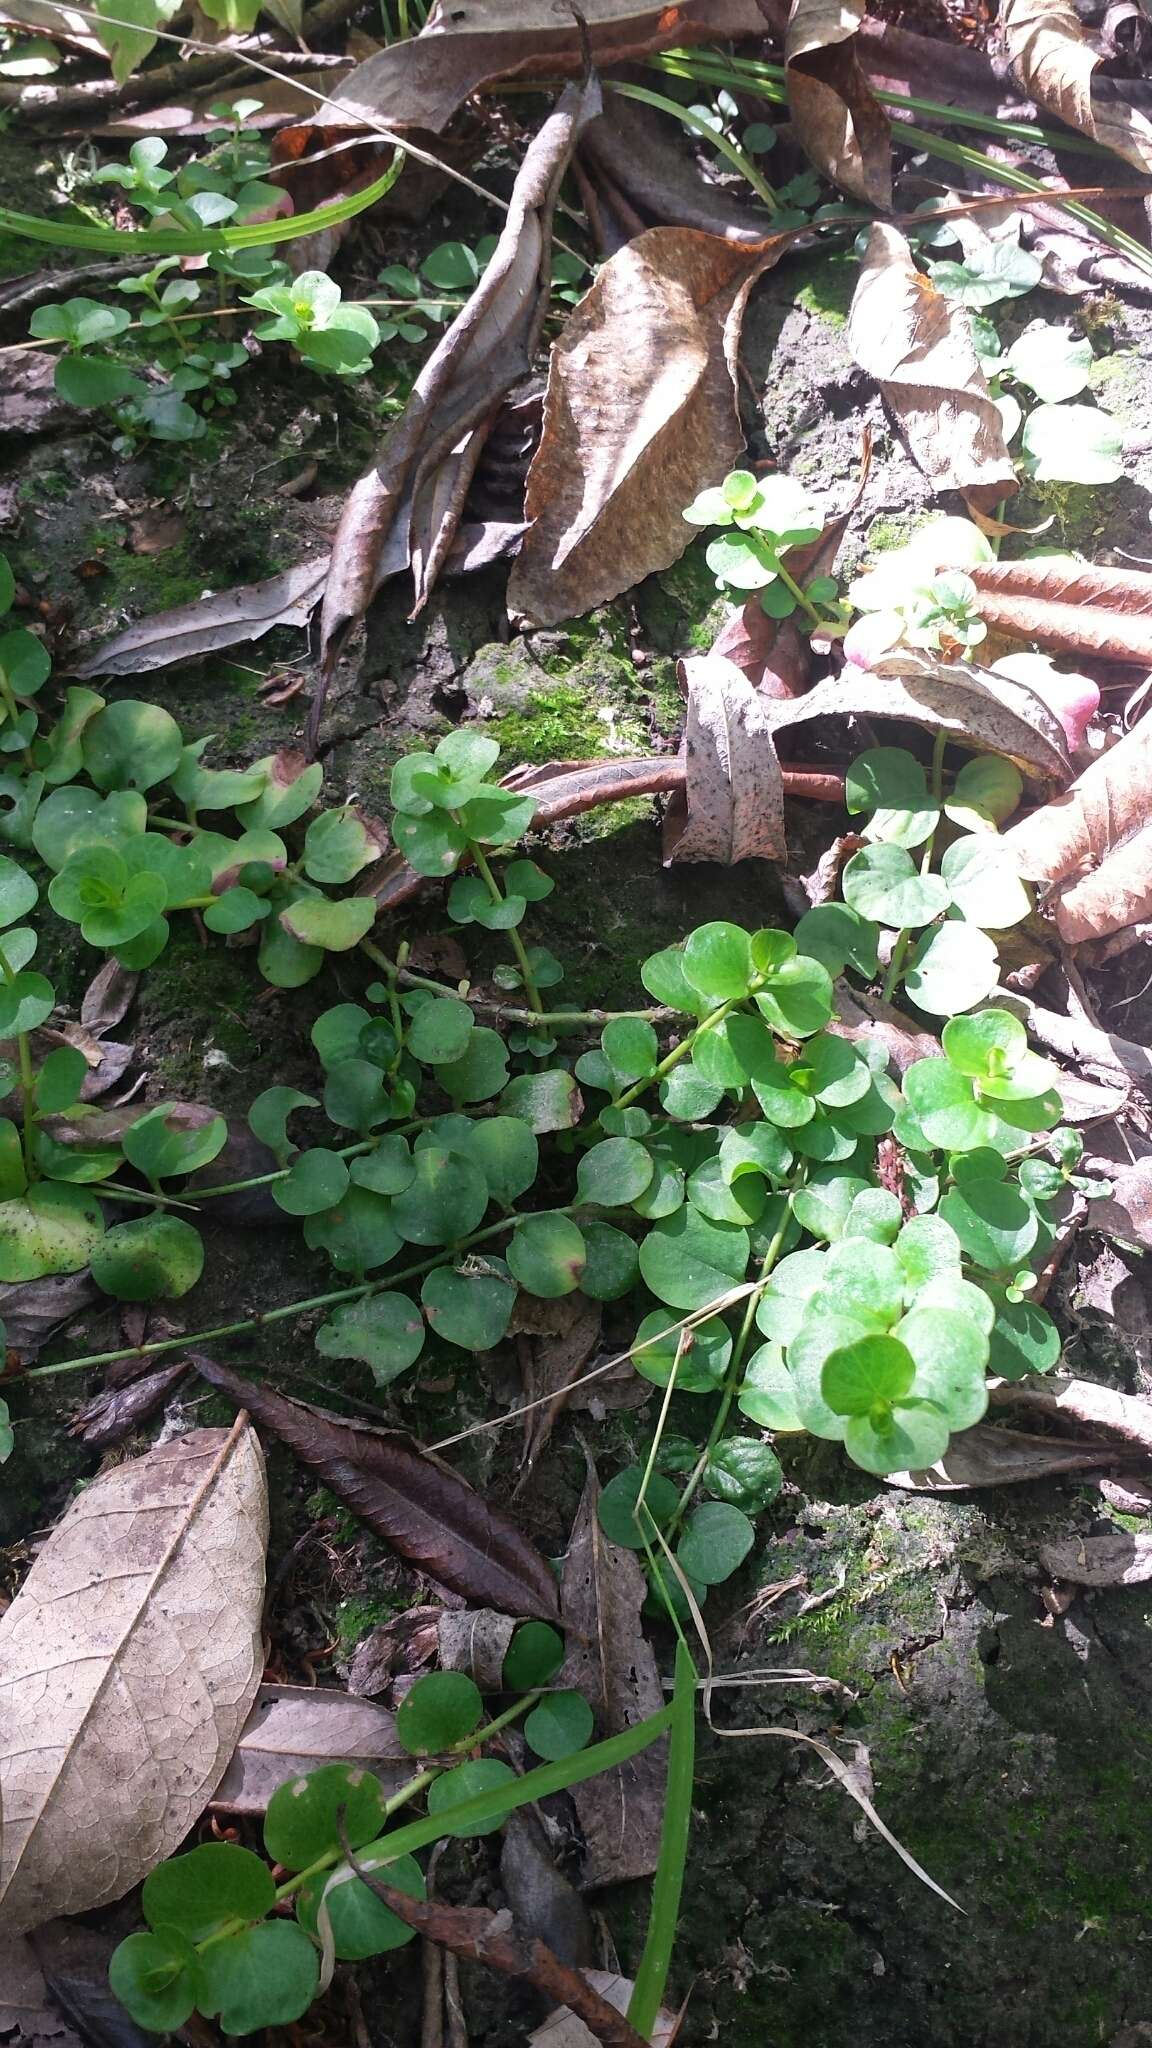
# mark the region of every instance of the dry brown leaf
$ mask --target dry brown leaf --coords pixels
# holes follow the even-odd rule
[[[530,524],[509,582],[508,607],[544,625],[580,615],[678,560],[694,536],[681,511],[702,487],[719,483],[744,449],[733,383],[743,309],[752,286],[789,243],[788,235],[773,236],[758,248],[734,246],[720,237],[682,228],[654,228],[628,244],[607,262],[552,348],[541,441],[529,471],[525,508]]]
[[[83,996],[80,1015],[80,1023],[99,1039],[122,1021],[134,998],[140,976],[126,969],[114,958],[110,958],[94,976]]]
[[[885,1482],[902,1489],[923,1492],[955,1492],[995,1485],[1026,1483],[1059,1475],[1088,1471],[1114,1463],[1118,1455],[1117,1448],[1031,1435],[981,1424],[954,1436],[944,1459],[926,1471],[889,1473]]]
[[[1097,1588],[1142,1584],[1152,1579],[1152,1535],[1117,1532],[1105,1535],[1073,1538],[1040,1546],[1040,1561],[1045,1570],[1055,1578],[1069,1583]]]
[[[795,135],[817,169],[851,195],[874,207],[889,208],[892,202],[889,123],[861,68],[856,41],[866,10],[865,0],[794,0],[785,39],[789,108]]]
[[[329,563],[328,554],[314,556],[280,574],[215,595],[209,595],[140,620],[73,665],[68,672],[81,677],[103,674],[135,674],[212,652],[243,641],[258,639],[278,624],[304,628],[325,587]]]
[[[516,1490],[520,1492],[548,1440],[556,1420],[565,1405],[568,1391],[596,1350],[600,1340],[603,1317],[603,1307],[578,1292],[542,1306],[555,1312],[550,1329],[534,1334],[526,1329],[522,1318],[518,1318],[517,1348],[525,1403],[541,1401],[544,1405],[530,1409],[524,1419],[524,1445],[521,1471]],[[523,1304],[535,1306],[534,1298],[525,1296]]]
[[[1147,915],[1152,903],[1152,824],[1149,820],[1149,790],[1152,785],[1152,719],[1146,718],[1110,750],[1096,759],[1064,794],[1010,828],[1004,837],[1024,876],[1054,889],[1047,902],[1062,938],[1071,944],[1117,931]]]
[[[551,2013],[528,2038],[528,2048],[596,2048],[596,2038],[583,2021],[564,2006]],[[587,1982],[622,2014],[626,2013],[634,1987],[633,1981],[614,1972],[589,1969],[584,1972]],[[679,2026],[679,2016],[661,2007],[649,2039],[653,2048],[672,2048]]]
[[[519,0],[514,12],[505,0],[439,0],[418,37],[394,44],[357,67],[321,113],[326,126],[414,125],[439,133],[468,96],[496,80],[574,74],[583,69],[583,54],[574,16],[557,11],[551,0]],[[667,6],[639,0],[582,0],[580,14],[587,28],[593,62],[601,67],[677,44],[762,32],[762,20],[753,0],[678,0]]]
[[[438,1621],[439,1665],[444,1670],[461,1671],[472,1677],[483,1692],[501,1692],[503,1666],[517,1623],[509,1616],[490,1609],[466,1609],[441,1612]]]
[[[97,1298],[99,1292],[88,1271],[78,1273],[46,1276],[32,1281],[0,1285],[0,1314],[8,1347],[18,1353],[25,1364],[31,1363],[39,1351],[54,1333]]]
[[[14,2048],[81,2048],[80,2038],[50,2000],[40,1967],[24,1937],[0,1938],[0,2036]]]
[[[664,1701],[654,1655],[643,1634],[640,1613],[647,1586],[635,1555],[607,1540],[598,1520],[599,1480],[589,1457],[587,1477],[561,1578],[561,1618],[569,1650],[556,1684],[581,1691],[595,1712],[600,1737],[618,1733],[659,1710]],[[622,1765],[574,1787],[572,1793],[586,1846],[583,1884],[588,1889],[650,1875],[657,1864],[664,1793],[665,1743],[661,1740]]]
[[[993,630],[1028,640],[1051,652],[1075,652],[1148,667],[1152,662],[1152,576],[1143,571],[1040,557],[1034,560],[999,562],[970,570],[980,595],[979,612]]]
[[[384,1708],[336,1689],[261,1684],[235,1752],[211,1802],[215,1808],[238,1814],[263,1814],[274,1791],[288,1780],[332,1762],[360,1763],[380,1778],[389,1795],[411,1776],[411,1757],[396,1738],[394,1716]]]
[[[1044,110],[1146,171],[1152,170],[1152,124],[1145,114],[1116,94],[1112,82],[1095,78],[1102,60],[1090,44],[1071,0],[1003,0],[999,20],[1008,57],[1023,88]]]
[[[955,307],[916,269],[906,239],[895,226],[874,223],[849,315],[848,344],[856,363],[878,382],[884,397],[907,441],[913,459],[937,489],[959,489],[987,508],[1018,490],[1015,467],[1004,440],[1003,424],[974,347],[967,313]]]
[[[1125,1446],[1147,1454],[1152,1452],[1152,1404],[1140,1397],[1127,1395],[1086,1380],[1048,1380],[1035,1376],[992,1388],[991,1399],[998,1406],[1022,1407],[1051,1419],[1066,1419],[1086,1427],[1103,1429],[1119,1441],[1106,1448],[1115,1458]],[[1057,1440],[1045,1439],[1050,1445]]]
[[[59,427],[76,418],[76,413],[55,391],[56,357],[48,350],[15,347],[6,352],[0,364],[0,392],[4,432],[15,434],[33,434]]]
[[[1118,1168],[1102,1163],[1112,1185],[1112,1195],[1093,1202],[1090,1219],[1092,1229],[1152,1251],[1152,1154]]]
[[[644,104],[633,102],[606,87],[603,114],[582,132],[577,163],[592,185],[585,198],[605,254],[612,254],[636,233],[649,226],[674,225],[714,233],[741,245],[760,243],[771,230],[771,219],[737,203],[726,188],[705,182],[685,146],[683,129]]]
[[[0,1930],[18,1933],[60,1912],[81,1912],[119,1897],[177,1847],[224,1774],[259,1683],[267,1508],[263,1462],[255,1433],[241,1420],[230,1430],[196,1431],[108,1472],[78,1497],[53,1533],[0,1624],[0,1778],[5,1822],[0,1844]]]
[[[70,1431],[84,1442],[101,1448],[117,1443],[161,1407],[179,1383],[187,1368],[182,1361],[135,1378],[120,1386],[110,1386],[97,1393],[80,1408],[70,1426]]]
[[[372,1697],[387,1690],[396,1676],[417,1672],[432,1663],[438,1652],[438,1624],[444,1608],[422,1605],[407,1610],[373,1629],[358,1645],[348,1673],[349,1692],[358,1697]]]
[[[679,670],[689,693],[685,738],[686,776],[686,822],[667,855],[672,862],[710,860],[728,863],[751,857],[782,861],[786,856],[783,779],[773,736],[775,704],[755,689],[735,663],[714,652],[686,659]]]
[[[321,643],[328,665],[350,625],[362,616],[380,583],[412,561],[417,612],[422,607],[451,547],[477,460],[503,399],[528,372],[548,308],[552,211],[580,129],[600,111],[599,85],[593,81],[567,87],[529,147],[519,171],[499,241],[473,293],[421,369],[404,410],[385,439],[376,464],[354,485],[340,517],[321,617]],[[313,738],[322,699],[318,697],[312,720]]]

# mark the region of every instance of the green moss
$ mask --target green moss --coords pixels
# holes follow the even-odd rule
[[[334,1621],[341,1649],[346,1652],[353,1649],[376,1628],[387,1623],[413,1603],[404,1597],[373,1599],[363,1596],[349,1596],[339,1602],[335,1610]]]
[[[808,258],[797,264],[795,273],[802,279],[794,295],[794,302],[810,314],[838,329],[845,327],[859,271],[859,265],[850,251],[837,251]]]
[[[599,755],[606,751],[607,726],[598,715],[592,694],[579,686],[558,680],[548,691],[530,691],[521,709],[509,711],[489,728],[510,761],[534,762]]]

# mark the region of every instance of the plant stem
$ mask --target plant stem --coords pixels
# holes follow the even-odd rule
[[[943,795],[943,764],[948,735],[942,727],[934,737],[931,771],[931,793],[937,808],[937,816],[926,841],[921,858],[920,871],[922,875],[929,873],[940,821],[940,807]],[[889,1001],[899,980],[911,936],[910,929],[904,928],[897,935],[882,991],[882,1000]]]
[[[652,2036],[662,2001],[675,1942],[688,1847],[694,1775],[696,1667],[682,1637],[677,1642],[669,1750],[659,1857],[654,1880],[647,1936],[627,2012],[628,2021],[645,2040]]]
[[[822,628],[830,622],[826,621],[785,566],[782,560],[774,552],[773,559],[777,575],[815,627]]]
[[[543,1015],[543,1006],[529,958],[517,927],[508,927],[508,937],[515,954],[533,1018],[537,1020]],[[480,846],[470,841],[469,850],[476,868],[488,891],[493,905],[502,905],[506,899]]]
[[[371,940],[360,940],[360,950],[387,975],[395,974],[399,987],[425,989],[438,996],[451,996],[468,1002],[480,1012],[517,1024],[577,1027],[583,1025],[602,1027],[605,1023],[621,1019],[639,1019],[652,1022],[664,1022],[674,1013],[660,1006],[633,1010],[575,1009],[536,1012],[515,1006],[487,1002],[469,994],[467,982],[454,985],[418,973],[393,961]]]
[[[667,1054],[650,1075],[634,1083],[632,1087],[614,1101],[612,1107],[617,1109],[629,1107],[647,1088],[658,1082],[691,1052],[696,1041],[702,1034],[714,1028],[727,1017],[743,998],[733,998],[724,1003],[699,1024]]]
[[[691,109],[643,87],[614,79],[610,82],[612,92],[650,106],[674,118],[709,142],[746,181],[772,214],[778,213],[780,203],[774,189],[743,151],[727,137]]]

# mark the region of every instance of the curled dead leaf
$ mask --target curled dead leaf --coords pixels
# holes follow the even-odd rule
[[[120,1897],[179,1844],[224,1773],[257,1690],[262,1662],[261,1634],[267,1513],[263,1460],[254,1432],[241,1420],[230,1430],[195,1431],[106,1473],[77,1498],[54,1531],[15,1600],[0,1619],[0,1776],[4,1790],[4,1828],[0,1843],[0,1931],[17,1933],[61,1912],[80,1912]]]
[[[916,268],[906,239],[893,225],[874,223],[848,318],[848,345],[857,364],[875,378],[920,470],[940,489],[960,489],[988,507],[1017,491],[1016,470],[1004,440],[1003,423],[975,350],[966,313],[954,308]]]
[[[980,613],[991,629],[1032,642],[1049,651],[1096,655],[1107,660],[1152,666],[1152,575],[1141,571],[1040,556],[1033,560],[998,562],[969,570],[978,591]]]
[[[1064,794],[1010,828],[1004,836],[1024,876],[1050,885],[1054,893],[1046,899],[1062,938],[1071,944],[1117,931],[1147,915],[1152,903],[1152,825],[1148,818],[1148,793],[1152,776],[1152,719],[1146,718],[1106,753],[1096,759]]]
[[[741,323],[750,288],[788,246],[789,235],[776,235],[757,247],[738,247],[720,237],[682,228],[654,228],[629,243],[607,262],[552,348],[541,441],[529,471],[525,511],[530,523],[509,582],[508,606],[543,625],[580,615],[678,560],[694,535],[681,513],[701,487],[719,483],[745,446],[736,407],[734,375]]]
[[[606,88],[603,114],[582,132],[576,165],[583,181],[586,208],[604,254],[609,255],[647,226],[674,225],[717,234],[737,244],[758,244],[771,229],[770,219],[738,203],[726,189],[705,181],[684,145],[684,130],[656,111]]]
[[[734,664],[714,652],[684,660],[680,673],[689,693],[685,740],[687,816],[667,856],[672,862],[710,860],[730,863],[749,857],[784,860],[787,849],[784,826],[783,779],[773,735],[775,704],[757,691]]]
[[[875,207],[891,207],[890,125],[861,68],[855,39],[866,12],[865,0],[794,0],[785,38],[789,109],[795,134],[817,169],[851,195]]]
[[[1152,170],[1152,123],[1140,109],[1116,94],[1114,82],[1097,77],[1101,61],[1088,39],[1071,0],[1003,0],[999,18],[1008,57],[1023,88],[1043,109],[1144,170]]]
[[[1026,1483],[1055,1476],[1089,1471],[1115,1463],[1118,1455],[1115,1447],[1036,1436],[982,1424],[954,1435],[945,1458],[926,1471],[887,1474],[885,1483],[902,1489],[923,1492],[956,1492],[996,1485]]]
[[[324,590],[329,564],[328,554],[314,556],[280,574],[215,595],[211,594],[140,620],[74,664],[69,672],[83,678],[104,673],[133,674],[203,655],[243,641],[257,639],[277,625],[305,627]]]
[[[1053,1381],[1036,1376],[994,1387],[991,1396],[994,1405],[1023,1408],[1053,1420],[1066,1420],[1108,1433],[1115,1441],[1103,1447],[1113,1457],[1124,1451],[1152,1454],[1152,1403],[1141,1397],[1127,1395],[1092,1382],[1075,1379]],[[1045,1439],[1052,1445],[1059,1440]]]

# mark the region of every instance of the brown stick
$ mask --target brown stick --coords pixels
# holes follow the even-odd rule
[[[341,1819],[340,1830],[345,1859],[359,1878],[404,1924],[458,1956],[530,1983],[559,2006],[566,2006],[579,2017],[604,2048],[649,2048],[646,2042],[622,2014],[589,1985],[582,1973],[564,1963],[539,1938],[519,1935],[506,1912],[494,1913],[481,1908],[454,1908],[438,1903],[420,1902],[384,1883],[362,1866],[351,1849]]]

